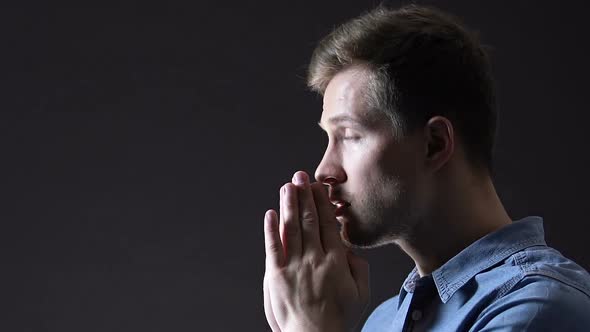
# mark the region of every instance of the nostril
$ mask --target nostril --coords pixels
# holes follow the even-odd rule
[[[331,177],[328,177],[323,180],[323,182],[324,184],[329,185],[333,185],[337,183],[337,180],[335,178]]]

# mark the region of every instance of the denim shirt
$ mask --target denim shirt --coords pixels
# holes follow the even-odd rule
[[[431,274],[421,278],[414,267],[404,282],[398,295],[384,302],[373,311],[363,327],[362,332],[378,331],[590,331],[590,276],[586,270],[563,256],[556,250],[547,246],[544,240],[543,221],[541,217],[529,216],[508,225],[477,240]]]

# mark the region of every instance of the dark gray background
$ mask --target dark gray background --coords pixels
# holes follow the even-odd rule
[[[0,10],[2,104],[0,114],[1,230],[0,331],[262,331],[267,329],[263,312],[262,283],[264,257],[262,226],[264,210],[278,206],[278,189],[297,169],[313,173],[328,140],[317,126],[321,111],[321,99],[304,88],[305,67],[316,42],[338,24],[374,6],[378,2],[300,1],[163,2],[156,4],[97,5],[26,3]],[[465,1],[428,1],[461,16],[491,47],[499,97],[500,119],[496,152],[496,187],[513,220],[532,214],[544,217],[549,243],[588,269],[590,261],[587,251],[589,185],[587,144],[589,55],[587,13],[585,2],[525,1]],[[370,309],[396,293],[413,263],[394,246],[363,253],[371,261],[373,296]]]

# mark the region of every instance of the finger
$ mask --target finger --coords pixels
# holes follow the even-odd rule
[[[316,210],[316,206],[310,185],[308,175],[302,171],[297,171],[293,177],[293,182],[297,187],[299,207],[299,219],[301,223],[303,254],[318,254],[323,253],[323,249],[321,245],[320,238],[318,220],[318,214]]]
[[[280,215],[281,213],[283,226],[281,238],[283,246],[285,249],[285,263],[289,262],[292,259],[300,258],[302,249],[300,224],[299,219],[299,210],[296,186],[291,183],[287,183],[282,187],[281,208]]]
[[[284,210],[283,207],[283,203],[284,189],[282,186],[279,191],[279,232],[281,239],[282,244],[283,242],[283,247],[284,249],[285,240],[283,237],[285,233],[284,230],[284,218],[283,213],[280,212]]]
[[[273,332],[281,331],[279,327],[273,312],[272,307],[270,292],[268,285],[268,281],[265,274],[263,281],[264,304],[264,308],[265,314],[267,321]]]
[[[370,289],[369,266],[368,262],[361,257],[355,254],[348,248],[346,254],[352,277],[356,283],[359,295],[359,298],[364,305],[368,304],[370,296]]]
[[[265,215],[264,220],[264,232],[265,244],[266,262],[267,268],[275,268],[283,266],[284,262],[284,251],[279,232],[278,216],[274,210],[268,210]]]
[[[339,251],[343,254],[345,249],[340,236],[337,220],[334,213],[335,207],[330,201],[328,196],[327,189],[322,183],[316,182],[311,185],[319,217],[319,230],[322,247],[325,252],[335,252]]]

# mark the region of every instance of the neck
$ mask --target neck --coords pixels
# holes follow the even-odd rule
[[[512,222],[504,208],[497,194],[491,179],[488,175],[484,176],[473,175],[467,178],[463,176],[461,181],[450,182],[446,180],[438,188],[446,188],[444,193],[434,204],[430,217],[418,223],[410,235],[395,241],[414,261],[421,277],[431,273],[472,243],[485,235],[494,231]],[[468,172],[462,174],[472,174]]]

